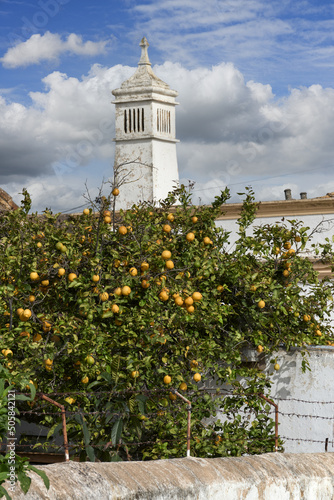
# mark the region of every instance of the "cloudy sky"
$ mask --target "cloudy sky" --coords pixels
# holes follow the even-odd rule
[[[331,0],[116,0],[0,0],[0,185],[18,201],[23,187],[27,187],[33,198],[35,210],[70,211],[85,204],[85,183],[94,197],[103,179],[111,178],[114,153],[114,111],[111,92],[135,71],[140,55],[139,41],[145,35],[150,43],[149,54],[155,73],[178,92],[177,122],[178,156],[180,180],[195,180],[194,203],[207,203],[227,185],[231,188],[233,202],[238,200],[238,193],[248,184],[254,188],[258,200],[284,199],[284,189],[291,188],[295,199],[304,190],[310,198],[334,191],[334,4]]]

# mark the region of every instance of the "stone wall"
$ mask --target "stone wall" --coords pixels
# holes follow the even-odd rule
[[[234,458],[217,458],[211,459],[189,458],[140,462],[96,463],[77,463],[73,462],[40,466],[48,475],[51,485],[47,492],[41,479],[32,472],[32,485],[27,495],[21,494],[18,485],[12,498],[19,500],[67,500],[71,499],[82,500],[184,500],[192,499],[201,500],[298,500],[332,500],[334,496],[334,455],[330,453],[308,454],[288,454],[273,453],[265,455]]]

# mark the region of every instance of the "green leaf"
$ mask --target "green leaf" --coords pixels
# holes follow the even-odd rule
[[[93,447],[89,445],[85,447],[86,452],[88,457],[91,462],[95,462],[95,453],[93,448],[91,448]]]
[[[25,472],[19,471],[17,474],[18,480],[20,481],[20,485],[22,490],[25,494],[28,492],[31,482],[31,480],[30,478]]]
[[[40,476],[42,479],[46,488],[49,489],[50,485],[49,479],[48,478],[45,472],[39,469],[32,465],[30,465],[29,464],[28,469],[31,470]]]
[[[111,431],[111,440],[114,447],[117,443],[118,443],[122,433],[123,427],[123,420],[122,418],[118,420],[117,420],[113,426],[112,430]]]

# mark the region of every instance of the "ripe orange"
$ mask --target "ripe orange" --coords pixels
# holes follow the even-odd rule
[[[121,290],[122,295],[127,296],[131,293],[131,288],[128,286],[123,286]]]
[[[171,230],[171,226],[167,224],[163,225],[163,228],[162,228],[164,232],[169,233]]]
[[[30,295],[29,298],[29,302],[34,302],[35,300],[35,296],[34,295]]]
[[[190,242],[194,240],[195,238],[195,234],[192,232],[188,233],[186,236],[186,240]]]
[[[111,216],[111,212],[108,210],[104,210],[103,215],[104,217]]]
[[[300,236],[296,236],[295,238],[295,242],[301,242],[301,237]]]
[[[127,228],[124,226],[120,226],[118,230],[119,234],[124,235],[128,234],[127,233]]]
[[[74,273],[70,273],[68,276],[68,280],[71,282],[73,282],[77,277],[78,276]]]
[[[49,280],[42,280],[41,283],[41,285],[46,287],[47,286],[49,285]]]
[[[193,377],[193,379],[195,382],[199,382],[201,379],[201,375],[199,373],[195,373]]]
[[[176,394],[175,394],[171,392],[169,394],[169,398],[171,401],[175,401],[177,398]]]
[[[42,243],[40,242],[38,242],[36,246],[39,248],[43,247],[42,246]]]
[[[87,208],[86,207],[83,211],[84,216],[85,215],[89,215],[90,214],[90,210]]]
[[[166,385],[170,384],[172,379],[171,378],[169,375],[165,375],[163,381]]]
[[[224,286],[222,285],[218,285],[217,287],[217,291],[222,292],[224,290]]]
[[[196,360],[192,360],[190,363],[191,368],[194,368],[198,366],[198,361]]]
[[[101,292],[99,296],[101,301],[104,302],[108,300],[109,296],[110,295],[106,292]]]
[[[135,370],[131,372],[131,377],[133,378],[137,378],[139,375],[139,371],[137,370]]]
[[[114,295],[118,295],[118,296],[122,294],[122,290],[121,287],[117,287],[114,291],[114,293],[113,291]]]
[[[133,268],[130,268],[129,272],[131,276],[136,276],[138,273],[137,269],[135,267],[131,267]]]
[[[118,196],[119,194],[119,189],[118,188],[114,188],[112,191],[113,196]]]
[[[42,340],[42,336],[38,333],[36,333],[33,338],[34,343],[35,342],[39,342],[38,341]]]
[[[104,222],[108,224],[111,223],[112,220],[110,216],[105,216],[104,218]],[[125,232],[124,234],[126,234]]]
[[[86,384],[90,381],[89,380],[88,376],[84,376],[86,377],[82,378],[81,382],[84,384]]]
[[[170,270],[174,268],[174,262],[171,260],[167,260],[165,264],[167,269],[169,269]]]
[[[94,282],[98,282],[100,280],[100,276],[98,275],[93,275],[92,278],[93,283]]]
[[[188,313],[192,314],[195,310],[195,309],[193,305],[189,305],[191,306],[187,306],[186,309]]]
[[[59,268],[58,271],[58,276],[60,277],[64,275],[66,271],[65,270],[64,268]]]
[[[262,353],[263,351],[263,346],[262,345],[258,345],[257,350],[258,353]]]
[[[24,310],[23,308],[18,308],[17,311],[18,316],[21,316],[19,315],[23,314]]]
[[[113,304],[111,308],[112,312],[115,314],[117,314],[119,311],[119,306],[117,304]]]
[[[20,316],[20,320],[23,321],[28,321],[30,318],[32,314],[31,310],[29,309],[25,309],[21,315]]]
[[[27,337],[29,340],[30,336],[30,333],[25,331],[24,331],[20,333],[20,336],[23,337]]]
[[[250,292],[251,291],[255,292],[257,289],[258,288],[254,285],[253,284],[250,288]]]
[[[53,364],[53,360],[52,360],[48,358],[45,360],[44,361],[44,365],[47,366],[52,366]]]
[[[316,333],[317,336],[321,337],[322,335],[321,331],[318,329],[317,329],[315,333]]]
[[[161,255],[161,256],[164,260],[168,260],[170,259],[172,254],[171,253],[169,250],[164,250]]]
[[[190,297],[187,297],[184,301],[184,302],[186,306],[190,306],[192,305],[194,301],[192,297],[188,296]]]
[[[160,292],[159,295],[160,300],[165,301],[166,301],[170,298],[169,297],[168,293],[164,290]]]
[[[142,288],[147,289],[150,285],[150,283],[146,280],[142,280],[141,284]]]
[[[187,384],[184,382],[182,382],[179,387],[179,389],[183,391],[187,390]]]
[[[201,301],[202,297],[202,294],[199,292],[194,292],[192,295],[192,297],[193,301],[197,302]]]
[[[147,262],[143,262],[141,265],[141,271],[145,272],[146,271],[149,269],[149,264]]]
[[[290,273],[291,272],[287,269],[286,268],[283,272],[283,276],[286,277],[288,277]]]
[[[46,321],[44,321],[43,324],[43,331],[46,333],[50,331],[52,326],[50,322]]]
[[[39,276],[37,272],[31,272],[30,275],[30,279],[34,281],[34,280],[38,280],[39,278]]]
[[[204,237],[203,241],[205,245],[208,245],[212,243],[211,239],[208,237]]]
[[[193,216],[191,220],[192,220],[193,223],[196,223],[198,221],[198,217],[197,216]]]
[[[311,320],[311,316],[306,314],[304,314],[303,317],[303,321],[307,322]]]
[[[182,298],[180,296],[176,296],[178,297],[175,297],[174,301],[176,305],[181,306],[182,306],[184,302]]]
[[[259,305],[257,306],[261,309],[265,307],[265,302],[264,300],[260,300],[257,305]]]
[[[169,215],[168,213],[167,219],[172,222],[174,221],[174,216],[171,212]]]
[[[277,372],[280,368],[280,365],[277,363],[275,363],[274,368]]]
[[[284,247],[287,251],[288,250],[291,248],[291,242],[288,241],[284,243]]]

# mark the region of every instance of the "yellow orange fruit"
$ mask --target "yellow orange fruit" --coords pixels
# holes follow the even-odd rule
[[[131,293],[131,288],[128,286],[123,286],[121,290],[122,295],[127,296]]]
[[[122,290],[121,287],[117,287],[114,291],[114,293],[113,291],[114,295],[118,295],[118,296],[122,294]]]
[[[47,366],[52,366],[53,364],[53,360],[52,360],[48,358],[45,360],[44,361],[44,365]]]
[[[29,340],[30,336],[30,333],[25,331],[24,331],[20,333],[20,336],[23,337],[27,337]]]
[[[112,220],[110,216],[109,217],[108,215],[104,217],[104,222],[108,224],[110,224]],[[123,234],[122,232],[121,234]],[[124,234],[126,234],[125,232]]]
[[[186,309],[188,313],[192,314],[195,310],[195,309],[193,305],[189,305],[191,306],[187,306]]]
[[[190,306],[192,305],[194,301],[192,297],[188,296],[190,297],[187,297],[184,301],[184,302],[186,306]]]
[[[172,379],[171,378],[169,375],[165,375],[163,381],[166,385],[169,385],[170,384]]]
[[[49,285],[49,280],[42,280],[41,283],[41,285],[45,287]]]
[[[108,300],[109,296],[110,295],[106,292],[101,292],[103,293],[100,293],[99,297],[102,302],[104,302]]]
[[[193,223],[196,223],[198,221],[198,217],[197,216],[193,216],[191,219]]]
[[[119,306],[117,304],[113,304],[111,308],[112,312],[115,314],[119,313]]]
[[[306,314],[304,314],[303,317],[303,321],[307,322],[311,320],[311,316]]]
[[[127,228],[124,226],[120,226],[118,229],[119,234],[124,235],[128,234],[127,233]]]
[[[119,194],[119,189],[118,188],[114,188],[112,191],[113,196],[118,196]]]
[[[159,295],[160,300],[165,301],[166,301],[170,298],[169,297],[168,293],[164,290],[160,292]]]
[[[92,278],[93,283],[94,282],[98,282],[100,280],[100,276],[98,275],[93,275]]]
[[[284,243],[284,249],[289,250],[291,247],[291,242],[288,241]]]
[[[147,289],[150,285],[150,283],[146,280],[142,280],[141,284],[142,288]]]
[[[131,377],[134,378],[138,378],[139,376],[139,371],[137,370],[135,370],[131,372]]]
[[[31,272],[30,275],[30,279],[34,281],[39,279],[39,276],[37,272]]]
[[[69,273],[68,278],[69,281],[72,282],[77,278],[77,275],[74,273]]]
[[[39,342],[38,341],[42,340],[42,336],[38,333],[36,333],[33,338],[34,343],[35,342]]]
[[[85,215],[89,215],[90,214],[90,210],[87,208],[86,207],[83,211],[84,216]]]
[[[188,233],[186,236],[186,240],[190,242],[194,240],[195,238],[195,234],[192,232]]]
[[[170,259],[172,254],[171,253],[169,250],[164,250],[161,255],[161,256],[164,260],[168,260]]]
[[[60,277],[64,275],[66,271],[65,270],[64,268],[59,268],[58,271],[58,276]]]
[[[200,373],[195,373],[193,377],[193,379],[195,382],[199,382],[201,380],[201,376]]]
[[[141,265],[141,271],[145,272],[146,271],[149,269],[149,264],[147,262],[143,262]]]
[[[23,321],[28,321],[32,315],[32,313],[30,309],[25,309],[21,315],[20,316],[20,320]]]
[[[165,264],[167,269],[169,269],[170,270],[174,268],[174,262],[171,260],[167,260]]]
[[[280,368],[280,365],[277,363],[275,363],[274,368],[277,372]]]
[[[134,277],[135,276],[137,276],[138,272],[136,268],[135,267],[131,267],[129,271],[130,275]]]
[[[171,392],[169,394],[169,398],[171,401],[175,401],[177,398],[176,394],[175,394]]]
[[[178,296],[176,297],[175,297],[174,301],[176,305],[181,306],[182,306],[184,302],[182,298],[183,297]]]
[[[265,302],[264,300],[260,300],[257,305],[259,305],[257,306],[261,309],[265,307]]]
[[[208,244],[212,243],[210,238],[208,237],[204,237],[203,241],[205,245],[210,245]]]
[[[262,353],[263,351],[263,346],[262,345],[258,345],[257,350],[258,353]]]
[[[194,292],[192,295],[192,297],[193,301],[198,302],[202,300],[202,294],[199,292]]]
[[[89,381],[89,380],[88,376],[84,376],[86,377],[83,377],[81,381],[83,384],[87,384]]]
[[[171,212],[169,215],[168,213],[167,219],[172,222],[173,220],[174,222],[174,218],[175,218],[173,214]]]
[[[179,387],[179,389],[183,391],[187,390],[187,384],[184,382],[182,382]]]

